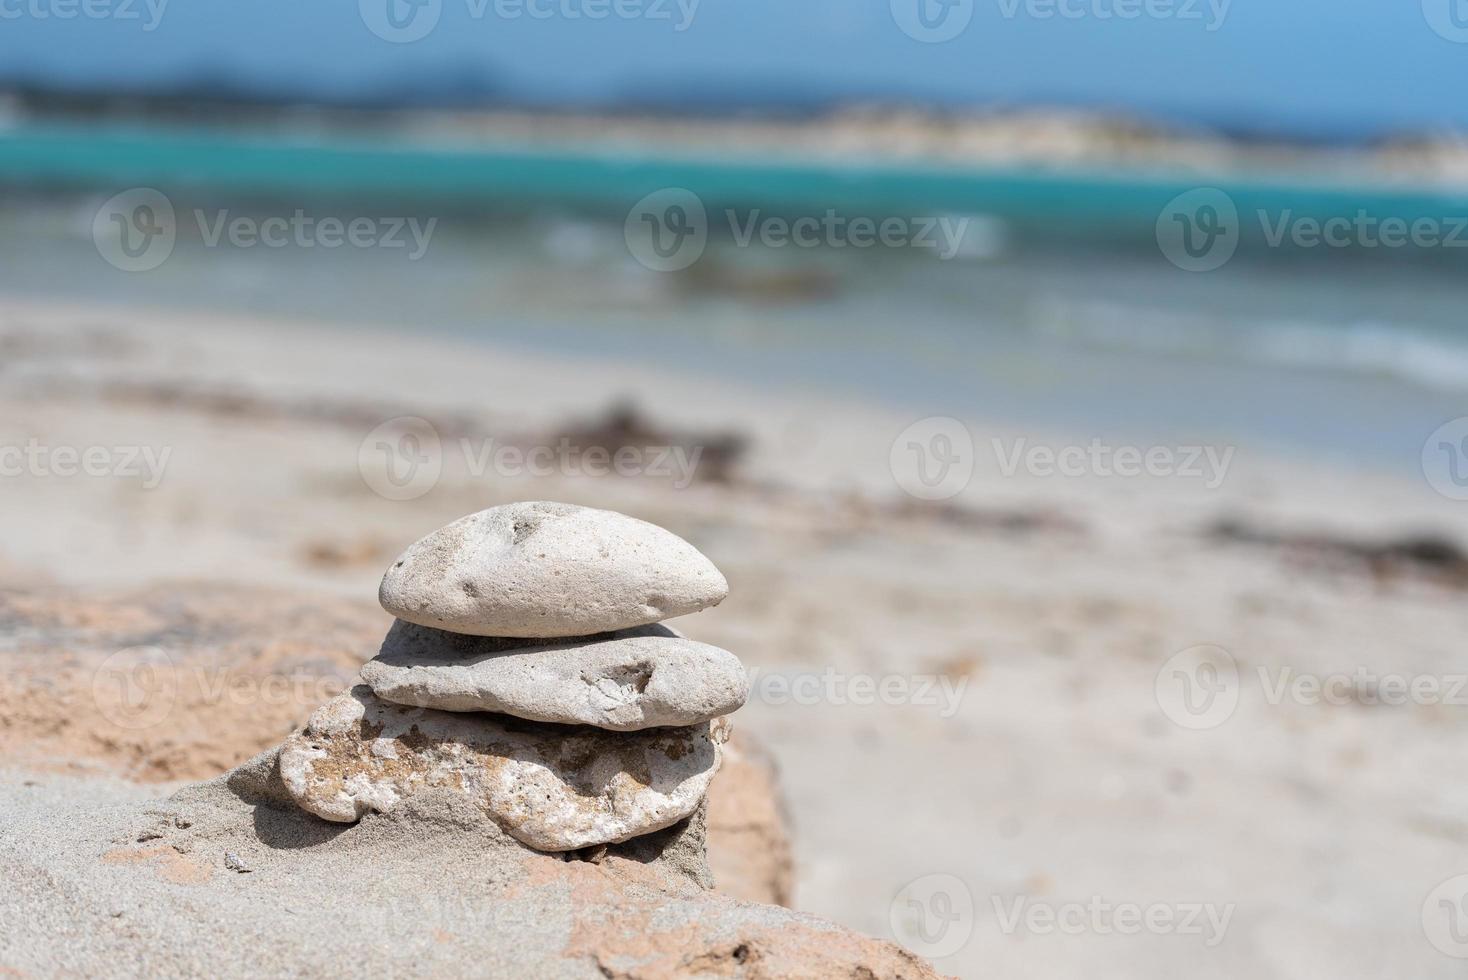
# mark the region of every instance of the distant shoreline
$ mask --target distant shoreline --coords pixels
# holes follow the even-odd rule
[[[688,159],[914,166],[966,170],[976,168],[1039,169],[1063,174],[1109,172],[1187,178],[1297,180],[1314,183],[1468,190],[1468,136],[1451,133],[1410,134],[1362,145],[1329,145],[1277,139],[1242,139],[1204,130],[1181,130],[1118,114],[1060,110],[954,113],[902,108],[857,107],[815,115],[697,116],[633,112],[602,114],[511,109],[372,109],[258,104],[244,101],[200,102],[160,98],[44,100],[0,91],[0,131],[82,127],[106,132],[119,128],[168,133],[213,128],[280,139],[307,137],[331,143],[360,138],[459,152],[514,149],[545,153],[655,154]]]
[[[1206,187],[1227,192],[1242,214],[1284,211],[1321,220],[1351,217],[1362,209],[1407,220],[1468,214],[1468,183],[1397,179],[1382,167],[1304,167],[1308,153],[1265,169],[1256,155],[1252,165],[1182,166],[1172,154],[1093,155],[1039,163],[1016,154],[948,155],[876,151],[855,139],[839,139],[821,123],[765,154],[761,139],[775,140],[772,124],[616,122],[522,116],[433,117],[368,129],[277,125],[269,128],[146,122],[18,122],[0,130],[0,182],[19,188],[109,190],[151,185],[172,191],[256,195],[313,193],[497,207],[564,205],[624,214],[640,197],[670,188],[690,188],[709,208],[841,209],[854,213],[976,213],[1089,236],[1151,239],[1159,216],[1177,196]],[[711,136],[739,137],[737,150],[722,150]]]

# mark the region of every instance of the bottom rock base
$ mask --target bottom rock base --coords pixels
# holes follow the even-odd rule
[[[395,705],[377,698],[367,686],[359,686],[318,708],[304,731],[289,737],[279,756],[280,775],[291,796],[304,809],[329,821],[354,822],[370,811],[389,813],[406,799],[431,789],[449,789],[472,800],[512,837],[537,850],[559,852],[624,841],[672,826],[697,810],[717,769],[729,726],[721,719],[699,726],[618,733],[583,727],[526,722],[500,715],[453,713]]]

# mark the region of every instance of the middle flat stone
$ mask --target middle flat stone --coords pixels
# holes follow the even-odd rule
[[[360,676],[378,697],[397,704],[459,712],[488,711],[540,722],[589,725],[612,731],[631,731],[654,727],[696,725],[730,713],[742,706],[748,695],[748,681],[740,661],[728,651],[681,637],[664,626],[652,625],[597,636],[535,645],[535,641],[462,635],[399,621],[390,630],[377,657],[364,665]]]

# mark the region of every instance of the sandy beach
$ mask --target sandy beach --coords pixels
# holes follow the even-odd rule
[[[5,476],[0,607],[188,588],[280,590],[333,608],[342,647],[368,657],[388,617],[369,603],[384,566],[409,541],[461,514],[518,498],[560,500],[623,511],[673,529],[714,559],[730,579],[730,600],[686,626],[690,635],[737,652],[754,674],[754,694],[738,721],[776,757],[793,830],[795,907],[888,939],[903,886],[936,874],[963,908],[961,943],[933,963],[958,976],[1455,976],[1457,967],[1425,935],[1424,904],[1440,882],[1467,871],[1468,795],[1445,777],[1468,722],[1447,693],[1399,705],[1379,696],[1393,675],[1452,683],[1465,577],[1451,546],[1468,540],[1465,513],[1422,483],[1237,445],[1217,482],[1204,475],[1072,478],[1003,471],[1016,441],[1064,448],[1068,435],[961,420],[973,438],[974,475],[953,500],[925,503],[903,492],[893,442],[925,416],[815,393],[795,397],[637,362],[587,361],[436,336],[7,302],[0,311],[0,446],[34,447],[20,473]],[[237,764],[285,733],[267,727],[231,733],[159,767],[98,730],[63,739],[43,715],[12,710],[0,724],[0,748],[30,779],[94,779],[98,799],[137,795],[108,779],[168,786]],[[638,417],[690,450],[736,433],[747,448],[725,473],[640,457],[641,474],[593,476],[564,451],[634,392]],[[1237,708],[1199,731],[1184,726],[1158,679],[1170,657],[1202,644],[1222,646],[1238,667]],[[406,484],[382,483],[380,443],[401,447],[402,416],[428,421],[440,445]],[[1200,905],[1198,924],[1125,933],[1105,908]],[[1071,934],[1020,913],[1037,905],[1112,925]],[[1350,678],[1347,696],[1315,700],[1289,686],[1298,676]],[[547,476],[492,451],[561,446]],[[49,668],[24,658],[25,636],[15,636],[10,697]],[[56,448],[107,448],[91,476]],[[1425,534],[1448,555],[1402,543]],[[348,654],[317,674],[351,673]]]

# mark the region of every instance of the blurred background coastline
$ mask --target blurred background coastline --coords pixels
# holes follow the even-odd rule
[[[750,378],[802,380],[897,401],[940,392],[955,413],[1136,432],[1187,378],[1193,405],[1169,404],[1170,422],[1327,454],[1368,455],[1399,470],[1413,458],[1392,455],[1434,415],[1444,419],[1468,381],[1468,343],[1458,316],[1468,205],[1462,148],[1451,139],[1349,147],[1202,137],[1071,112],[963,118],[897,111],[855,111],[799,120],[502,112],[375,111],[138,100],[34,100],[0,134],[7,248],[0,289],[19,297],[306,317],[330,322],[399,324],[533,346],[623,353],[646,341],[682,365]],[[413,218],[433,235],[414,249],[220,247],[219,220],[294,214]],[[98,207],[125,188],[163,188],[174,211],[178,236],[168,263],[144,277],[101,263],[91,236]],[[691,190],[708,213],[708,250],[693,267],[670,276],[637,264],[624,241],[628,209],[669,187]],[[1216,193],[1237,211],[1238,239],[1226,265],[1205,275],[1184,273],[1159,255],[1158,228],[1174,201]],[[842,223],[899,216],[930,238],[900,249],[740,241],[740,230],[831,215]],[[1437,237],[1380,245],[1381,221],[1430,223]],[[1293,237],[1301,223],[1350,228],[1341,247]],[[896,316],[910,327],[897,339],[884,326]],[[1372,420],[1351,412],[1370,397]],[[95,275],[77,278],[78,262],[97,266]]]
[[[793,904],[867,932],[908,941],[893,911],[900,888],[927,875],[955,876],[976,904],[965,943],[917,950],[961,976],[1453,976],[1458,964],[1424,935],[1423,897],[1462,866],[1468,794],[1452,779],[1463,709],[1442,703],[1382,706],[1368,680],[1340,704],[1271,699],[1256,678],[1281,669],[1317,676],[1456,677],[1468,570],[1468,328],[1468,116],[1456,87],[1468,32],[1433,4],[1347,13],[1322,2],[1150,5],[1166,17],[1040,16],[1041,0],[959,5],[974,25],[942,38],[892,4],[664,5],[674,24],[615,18],[494,19],[428,0],[399,10],[442,10],[419,39],[369,1],[330,14],[263,0],[258,7],[135,5],[136,18],[62,19],[33,0],[0,28],[0,175],[0,451],[36,449],[22,473],[0,472],[0,651],[22,666],[0,681],[0,747],[21,766],[169,782],[231,766],[309,715],[319,698],[275,706],[192,704],[153,732],[120,734],[32,710],[38,696],[87,701],[97,651],[76,640],[56,681],[44,628],[207,649],[161,623],[237,588],[270,609],[322,598],[345,624],[302,652],[254,622],[238,670],[350,676],[382,614],[369,600],[384,565],[406,543],[461,514],[515,499],[557,499],[629,512],[685,535],[729,574],[731,599],[690,627],[766,676],[934,677],[961,693],[953,704],[775,701],[760,684],[739,720],[779,762],[794,840]],[[1208,951],[1183,936],[1019,935],[995,929],[990,901],[1085,899],[1236,904],[1228,939]],[[1179,721],[1161,687],[1172,656],[1215,643],[1236,659],[1237,711],[1204,731]],[[672,450],[673,471],[587,475],[585,449]],[[57,449],[139,449],[134,473],[59,474]],[[501,464],[502,448],[552,453],[552,473]],[[1117,452],[1164,460],[1162,469],[1117,473]]]

